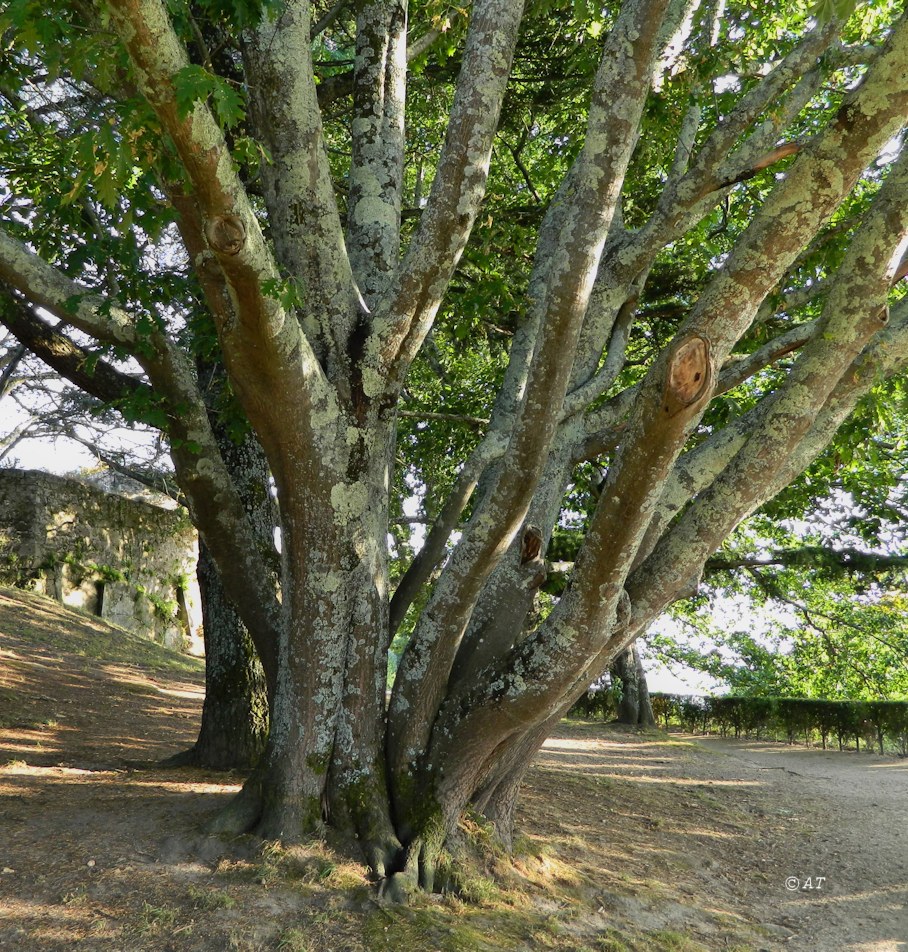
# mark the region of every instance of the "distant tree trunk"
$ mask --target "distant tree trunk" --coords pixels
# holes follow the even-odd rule
[[[205,543],[201,540],[197,572],[201,603],[205,652],[205,697],[199,734],[194,746],[164,761],[171,766],[198,766],[218,770],[249,770],[259,761],[267,740],[269,720],[269,703],[265,674],[249,633],[226,594],[219,574]]]
[[[647,726],[655,726],[655,720],[650,699],[645,673],[636,643],[634,643],[617,657],[611,668],[612,676],[621,682],[622,695],[618,711],[617,722],[625,724]]]
[[[635,643],[633,647],[636,662],[639,708],[639,717],[638,722],[641,726],[656,727],[656,719],[653,711],[645,673],[639,652]]]

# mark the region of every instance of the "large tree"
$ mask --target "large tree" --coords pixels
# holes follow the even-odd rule
[[[358,837],[369,863],[393,893],[432,884],[437,851],[470,803],[509,839],[517,790],[526,765],[563,712],[668,605],[694,590],[705,562],[737,524],[806,469],[863,397],[908,364],[908,310],[897,289],[908,232],[908,151],[898,150],[908,114],[908,18],[889,3],[822,2],[814,14],[799,4],[629,0],[567,15],[514,0],[478,0],[463,14],[397,0],[360,0],[323,11],[306,2],[59,2],[54,19],[31,0],[16,0],[5,12],[3,58],[5,215],[0,236],[3,323],[60,334],[81,349],[86,373],[103,373],[110,357],[131,356],[141,368],[139,406],[166,431],[180,487],[232,600],[256,644],[271,691],[271,729],[264,758],[218,825],[292,839],[327,822]],[[411,381],[425,378],[453,339],[460,350],[507,348],[507,363],[458,460],[434,467],[427,542],[393,587],[389,570],[389,513],[399,511],[402,475],[420,492],[418,430],[407,429]],[[204,363],[220,366],[267,459],[280,507],[281,573],[277,587],[213,424]],[[573,501],[593,462],[600,476],[568,584],[550,606],[535,606],[552,529],[579,516]],[[455,311],[504,300],[509,312],[482,315],[464,331]],[[408,635],[386,703],[389,644],[398,630]]]

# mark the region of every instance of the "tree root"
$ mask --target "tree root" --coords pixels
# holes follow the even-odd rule
[[[250,779],[228,805],[216,814],[204,829],[210,834],[221,834],[236,835],[248,832],[254,828],[261,818],[263,809],[263,796],[261,782]]]
[[[165,769],[190,766],[201,766],[201,758],[196,745],[194,746],[158,761],[158,766]]]
[[[437,850],[429,849],[426,842],[418,838],[406,848],[398,853],[398,868],[387,875],[379,884],[378,896],[383,901],[394,903],[407,904],[418,892],[432,892],[434,887],[435,869]]]

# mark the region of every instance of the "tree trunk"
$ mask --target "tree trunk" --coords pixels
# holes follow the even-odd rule
[[[201,595],[206,657],[206,693],[199,736],[192,751],[194,764],[211,768],[247,770],[255,766],[264,750],[268,732],[268,702],[264,673],[249,635],[225,593],[217,570],[203,542],[200,546],[198,574]]]
[[[272,706],[271,730],[263,760],[234,802],[215,820],[214,829],[236,831],[254,829],[264,837],[294,841],[323,827],[324,822],[358,841],[368,863],[381,878],[400,861],[401,845],[394,828],[384,766],[384,736],[388,641],[387,493],[394,428],[385,421],[372,421],[369,439],[345,417],[338,420],[339,438],[333,438],[329,427],[321,434],[325,466],[310,468],[306,480],[285,487],[278,476],[282,531],[283,601],[287,621],[278,651],[279,665]],[[293,446],[278,449],[292,455]]]
[[[646,676],[641,657],[635,641],[633,648],[636,661],[639,707],[638,723],[643,727],[656,727],[656,719],[652,707]]]
[[[655,726],[655,718],[653,713],[641,657],[635,642],[617,657],[611,667],[612,677],[620,681],[622,694],[616,722],[630,725]]]
[[[197,574],[201,599],[206,667],[206,690],[199,736],[194,747],[170,759],[171,764],[184,763],[216,769],[249,770],[257,764],[265,748],[269,726],[269,694],[273,693],[249,631],[225,589],[219,570],[204,537],[200,537]],[[278,520],[276,507],[269,491],[270,475],[266,459],[255,436],[250,431],[238,442],[228,433],[224,424],[212,414],[212,426],[220,452],[249,520],[256,552],[265,569],[264,575],[277,591],[278,566],[274,540],[274,530]],[[223,369],[217,365],[207,365],[199,361],[199,370],[209,381],[209,389],[221,395]]]
[[[217,770],[249,770],[258,762],[264,750],[268,734],[268,696],[264,671],[248,632],[226,595],[218,572],[205,543],[201,539],[197,572],[201,602],[205,651],[205,697],[199,734],[193,747],[166,760],[169,766],[191,765]]]

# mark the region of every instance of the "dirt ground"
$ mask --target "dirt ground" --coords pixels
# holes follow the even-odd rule
[[[810,750],[767,743],[621,731],[601,725],[566,723],[540,754],[523,790],[519,840],[514,857],[500,855],[476,823],[467,825],[475,860],[461,880],[460,895],[427,897],[406,908],[380,905],[364,868],[338,849],[316,842],[290,848],[245,837],[227,840],[205,836],[203,825],[239,787],[242,777],[184,768],[164,770],[156,762],[192,744],[201,707],[202,666],[37,597],[0,590],[0,949],[165,952],[238,950],[448,952],[551,949],[566,952],[670,952],[796,950],[807,952],[908,952],[908,762],[864,753]]]

